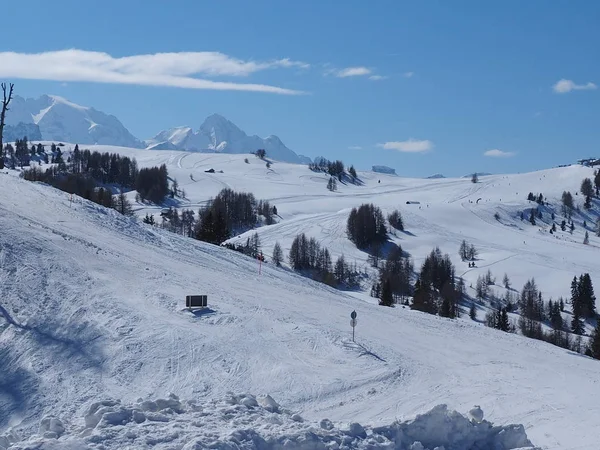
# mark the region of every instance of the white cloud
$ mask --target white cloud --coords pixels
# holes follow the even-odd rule
[[[372,75],[368,78],[373,81],[377,81],[384,80],[388,78],[387,76],[377,75]]]
[[[263,92],[282,94],[301,94],[302,92],[269,85],[215,81],[197,78],[193,75],[214,76],[232,76],[243,77],[259,71],[277,68],[309,68],[306,63],[284,59],[262,62],[240,60],[218,52],[189,52],[148,54],[123,57],[114,57],[106,53],[73,49],[32,54],[9,52],[0,52],[0,77],[62,81],[77,81],[154,86],[165,86],[194,89],[229,90]]]
[[[485,152],[484,151],[484,156],[490,157],[501,158],[511,157],[515,155],[517,153],[503,151],[499,149],[492,149]]]
[[[590,82],[583,84],[578,85],[571,80],[562,79],[552,86],[555,93],[566,93],[570,92],[574,90],[594,90],[598,88],[594,83]]]
[[[414,76],[414,72],[410,71],[408,72],[406,72],[402,75],[406,78],[410,78]]]
[[[433,142],[426,140],[420,140],[410,139],[405,141],[394,141],[386,142],[382,144],[377,144],[378,147],[386,149],[395,150],[401,152],[412,153],[416,153],[425,152],[431,150],[434,146]]]
[[[356,76],[362,76],[369,75],[373,72],[369,68],[361,66],[359,67],[350,67],[335,71],[335,76],[342,78]]]
[[[362,147],[360,146],[349,146],[348,149],[351,150],[362,150]]]

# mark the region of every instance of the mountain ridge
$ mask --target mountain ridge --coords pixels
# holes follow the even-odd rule
[[[196,130],[188,126],[179,126],[161,131],[152,138],[142,141],[133,135],[116,116],[105,113],[94,108],[77,104],[61,96],[44,94],[37,98],[13,97],[6,124],[18,133],[22,130],[27,131],[38,127],[41,135],[41,140],[71,142],[87,145],[109,145],[134,148],[146,148],[156,150],[181,150],[197,152],[237,154],[254,152],[259,149],[265,149],[269,158],[292,163],[310,163],[311,159],[296,153],[287,147],[278,136],[272,135],[262,138],[256,135],[248,135],[235,124],[223,116],[215,113],[208,116]],[[37,133],[29,138],[40,139]]]
[[[133,136],[116,117],[90,107],[81,106],[59,96],[53,95],[43,95],[38,98],[26,98],[16,95],[11,103],[10,114],[7,114],[7,124],[15,126],[20,123],[38,125],[43,140],[47,140],[77,142],[83,144],[100,144],[117,145],[136,148],[142,148],[143,144],[140,140]]]
[[[277,135],[272,135],[262,138],[256,135],[249,136],[235,124],[220,114],[214,113],[207,117],[195,132],[191,126],[180,126],[161,131],[152,138],[145,141],[148,149],[165,150],[181,150],[197,152],[207,152],[236,154],[253,152],[259,149],[264,149],[269,157],[281,161],[293,163],[310,163],[310,158],[297,154],[286,146]]]

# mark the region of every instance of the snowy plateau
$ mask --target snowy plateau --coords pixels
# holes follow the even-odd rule
[[[162,207],[135,203],[135,192],[128,193],[138,216],[130,219],[110,210],[39,183],[27,182],[6,169],[0,179],[0,449],[277,449],[503,450],[525,448],[597,450],[600,419],[600,362],[550,344],[491,329],[482,323],[486,310],[480,305],[477,320],[439,318],[402,307],[382,308],[368,294],[370,284],[357,291],[339,291],[287,270],[258,262],[240,254],[141,223],[146,212],[158,218]],[[295,236],[302,231],[369,273],[368,257],[348,240],[345,230],[349,209],[371,201],[387,213],[399,207],[408,231],[391,236],[412,258],[417,268],[435,245],[449,254],[468,287],[489,269],[499,278],[507,272],[516,290],[534,276],[546,299],[569,296],[570,280],[585,272],[600,281],[599,238],[590,232],[589,245],[583,245],[583,220],[594,224],[599,204],[575,214],[575,231],[549,234],[549,218],[533,226],[519,218],[520,212],[533,206],[526,200],[528,191],[541,192],[557,209],[563,189],[577,192],[583,178],[593,176],[593,169],[574,165],[524,174],[482,176],[476,185],[466,178],[417,179],[360,171],[361,185],[339,183],[336,193],[326,190],[328,176],[312,172],[304,165],[272,161],[269,167],[254,155],[216,154],[91,145],[81,147],[135,157],[142,168],[166,163],[171,178],[176,178],[187,197],[172,200],[171,207],[198,209],[225,187],[251,193],[277,206],[278,222],[232,238],[239,243],[257,231],[266,256],[278,241],[286,255]],[[462,239],[470,240],[480,251],[477,268],[470,268],[457,255]],[[186,294],[207,294],[209,308],[195,314],[183,309]],[[356,343],[351,340],[350,312],[357,311]],[[500,296],[505,288],[493,286]]]

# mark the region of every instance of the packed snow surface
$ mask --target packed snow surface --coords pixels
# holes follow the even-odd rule
[[[248,444],[257,435],[273,448],[282,435],[296,442],[325,417],[339,439],[356,422],[371,438],[395,443],[393,433],[374,431],[425,414],[453,419],[446,425],[468,435],[490,425],[522,424],[531,442],[548,449],[596,449],[599,413],[600,367],[598,361],[540,342],[486,328],[483,323],[439,318],[403,308],[382,308],[363,292],[340,292],[266,263],[259,276],[257,262],[242,255],[161,230],[85,201],[70,203],[66,193],[0,173],[0,399],[0,433],[21,441],[16,448],[54,448],[52,433],[63,435],[56,443],[78,448],[76,438],[92,448],[147,448],[146,438],[172,436],[158,448],[194,448],[192,442],[210,433],[218,448],[255,448],[231,445],[231,437]],[[420,180],[359,172],[363,185],[340,184],[337,193],[325,189],[328,177],[298,165],[275,163],[270,168],[252,155],[218,155],[164,151],[148,151],[100,146],[89,148],[135,156],[141,167],[165,163],[188,197],[173,201],[175,206],[197,209],[224,187],[250,192],[277,205],[280,223],[258,229],[266,256],[278,240],[286,252],[298,231],[317,238],[336,255],[341,254],[366,266],[366,255],[355,249],[345,236],[345,220],[351,207],[372,201],[388,212],[397,206],[404,214],[407,232],[393,237],[414,259],[416,267],[436,244],[451,255],[468,284],[489,268],[499,277],[507,271],[517,289],[534,275],[545,295],[567,295],[572,277],[588,271],[594,280],[600,279],[596,236],[584,247],[578,214],[575,233],[548,234],[543,221],[535,227],[520,221],[517,213],[528,206],[527,191],[536,191],[557,199],[564,189],[575,193],[583,177],[593,174],[590,168],[570,167],[520,175],[485,176],[475,185],[467,179]],[[138,425],[133,415],[141,403],[167,397],[170,391],[187,400],[181,412],[151,412],[168,418],[166,422],[147,420]],[[286,411],[269,431],[270,410],[242,403],[226,404],[231,392],[252,392],[258,400],[270,395]],[[85,431],[86,421],[94,404],[108,400],[126,424]],[[459,242],[466,237],[480,249],[478,267],[470,270],[457,256]],[[209,309],[194,314],[183,310],[185,294],[208,294]],[[423,443],[423,448],[464,448],[447,441]],[[356,342],[351,342],[350,311],[357,310]],[[50,437],[37,447],[31,441],[40,429]],[[136,204],[139,215],[160,209]],[[469,427],[452,410],[472,416]],[[201,418],[188,399],[209,414]],[[509,427],[519,439],[525,439],[519,428]],[[183,436],[200,418],[198,430]],[[474,405],[486,413],[482,422]]]

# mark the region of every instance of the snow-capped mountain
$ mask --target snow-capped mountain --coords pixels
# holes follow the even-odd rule
[[[253,152],[259,149],[265,149],[269,158],[281,161],[295,163],[310,163],[310,158],[297,154],[285,146],[277,136],[271,135],[263,139],[256,135],[250,136],[226,118],[218,114],[213,114],[207,117],[198,130],[194,131],[191,127],[178,127],[160,132],[154,137],[146,141],[149,149],[162,150],[170,150],[175,149],[179,150],[236,154]]]
[[[7,116],[7,124],[14,125],[21,123],[28,124],[32,123],[38,125],[44,140],[75,142],[81,144],[101,144],[123,146],[139,148],[144,146],[142,142],[133,136],[116,117],[104,113],[93,108],[78,105],[58,96],[48,95],[43,95],[37,99],[15,96],[10,106],[10,112]]]

